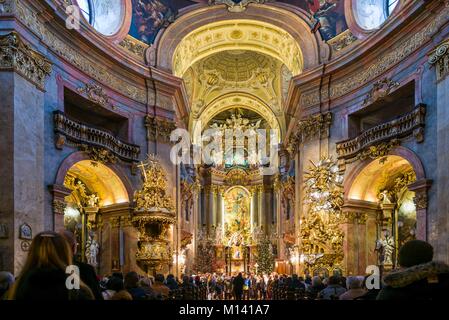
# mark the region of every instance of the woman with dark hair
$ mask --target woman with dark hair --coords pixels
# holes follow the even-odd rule
[[[72,254],[69,244],[60,234],[53,232],[41,232],[33,239],[27,259],[19,277],[8,296],[12,300],[94,300],[94,297],[90,289],[76,275],[66,274],[67,267],[73,265]],[[79,289],[72,289],[67,286],[67,283],[72,284],[72,280],[67,278],[70,276],[79,281]]]

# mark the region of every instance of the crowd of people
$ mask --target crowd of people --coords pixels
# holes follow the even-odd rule
[[[447,299],[449,290],[449,265],[433,261],[433,247],[424,241],[412,240],[401,247],[398,258],[400,267],[384,276],[381,288],[369,288],[366,276],[351,276],[346,278],[339,275],[326,277],[270,274],[246,274],[240,273],[232,276],[216,274],[183,275],[179,280],[173,275],[166,276],[159,274],[153,277],[143,276],[135,272],[112,274],[99,279],[93,267],[75,259],[77,246],[74,235],[69,232],[58,233],[52,232],[42,232],[33,239],[27,259],[20,274],[16,278],[10,272],[0,272],[0,299],[19,300],[232,300],[388,300],[432,300]],[[79,287],[71,288],[67,286],[68,278],[67,267],[77,265],[80,275]]]

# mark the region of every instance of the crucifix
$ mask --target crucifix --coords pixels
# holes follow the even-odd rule
[[[147,175],[145,169],[145,164],[143,161],[138,165],[137,166],[139,169],[140,167],[144,176],[145,181],[147,181]]]

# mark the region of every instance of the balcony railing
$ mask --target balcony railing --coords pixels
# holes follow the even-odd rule
[[[425,118],[426,108],[424,104],[420,104],[412,111],[400,117],[388,122],[376,126],[363,132],[358,136],[356,138],[350,139],[337,143],[337,153],[339,159],[350,159],[354,157],[363,150],[378,143],[391,140],[404,138],[413,134],[419,142],[421,142],[423,129],[425,124]]]
[[[54,111],[54,127],[55,133],[62,135],[68,140],[74,143],[82,145],[89,145],[106,149],[111,152],[119,158],[125,161],[138,161],[138,157],[140,152],[140,147],[136,145],[125,142],[117,138],[112,134],[106,131],[94,128],[70,119],[61,111]]]

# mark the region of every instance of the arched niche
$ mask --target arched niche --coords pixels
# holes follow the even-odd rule
[[[345,181],[345,201],[347,208],[352,207],[354,212],[358,210],[361,212],[373,210],[383,211],[382,215],[384,219],[391,215],[396,224],[392,226],[396,233],[400,232],[401,224],[401,215],[407,211],[414,215],[416,222],[415,236],[417,239],[426,240],[427,236],[427,192],[431,185],[431,181],[426,179],[424,168],[420,160],[416,154],[410,150],[404,147],[398,146],[390,151],[387,156],[375,159],[369,159],[362,162],[354,168]],[[381,193],[386,190],[389,191],[385,195]]]
[[[118,166],[114,164],[104,164],[92,161],[82,152],[75,152],[66,158],[61,164],[56,176],[54,188],[59,189],[64,188],[64,181],[69,173],[73,174],[79,177],[92,191],[97,193],[101,199],[101,205],[106,206],[128,202],[132,199],[133,191],[132,185],[128,179]],[[56,193],[54,196],[57,197]]]

